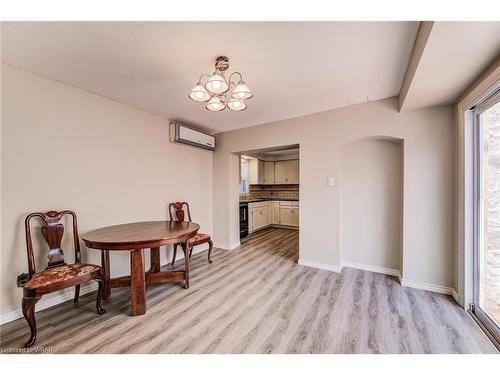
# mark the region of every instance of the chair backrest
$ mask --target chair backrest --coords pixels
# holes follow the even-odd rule
[[[171,221],[188,221],[190,222],[192,221],[189,206],[190,205],[186,202],[176,202],[174,203],[170,203],[169,206],[169,217]],[[186,219],[185,211],[184,210],[184,206],[186,207],[187,215],[187,220]]]
[[[61,243],[64,232],[64,225],[60,222],[64,215],[72,215],[74,244],[75,252],[75,262],[80,262],[81,256],[79,244],[76,214],[68,209],[60,212],[55,211],[51,211],[44,213],[38,212],[32,213],[26,217],[25,222],[26,238],[29,274],[29,279],[36,271],[33,250],[30,222],[33,218],[37,217],[41,219],[43,223],[41,230],[43,236],[49,247],[48,257],[48,264],[47,268],[51,268],[67,264],[64,262],[64,253],[61,247]]]

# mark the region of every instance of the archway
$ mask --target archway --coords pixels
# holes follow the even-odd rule
[[[358,140],[342,147],[341,161],[340,208],[340,254],[343,265],[396,275],[402,274],[403,192],[403,142],[398,139],[383,137],[376,137]]]

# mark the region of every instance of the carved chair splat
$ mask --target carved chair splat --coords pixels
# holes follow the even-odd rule
[[[169,219],[172,221],[187,221],[192,222],[192,220],[189,205],[187,202],[176,202],[174,203],[170,203],[168,208],[169,214]],[[189,256],[191,258],[192,253],[194,246],[196,246],[207,243],[209,244],[208,255],[208,262],[212,264],[211,254],[213,246],[213,243],[210,235],[201,233],[195,234],[195,236],[188,240]],[[173,245],[173,254],[172,265],[174,265],[176,257],[177,249],[179,243]]]

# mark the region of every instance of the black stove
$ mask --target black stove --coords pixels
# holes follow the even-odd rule
[[[248,219],[248,203],[244,202],[240,202],[239,207],[240,227],[240,239],[245,238],[248,234],[248,224],[249,226]]]

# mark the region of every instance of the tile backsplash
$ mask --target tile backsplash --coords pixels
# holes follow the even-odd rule
[[[286,199],[299,199],[299,184],[287,184],[285,185],[249,185],[249,193],[240,193],[240,200],[247,199],[273,198]]]

